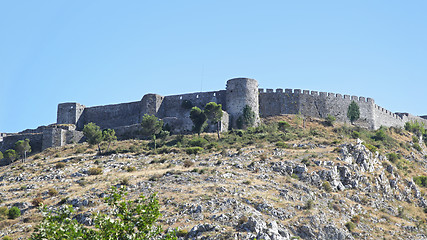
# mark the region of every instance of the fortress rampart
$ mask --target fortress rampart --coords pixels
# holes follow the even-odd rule
[[[46,127],[40,127],[34,130],[27,130],[19,134],[5,135],[0,143],[0,150],[2,151],[13,146],[14,142],[28,137],[36,145],[32,149],[43,149],[56,146],[62,146],[68,143],[81,141],[83,135],[81,131],[86,123],[95,122],[101,129],[112,128],[116,130],[120,138],[135,135],[144,114],[151,114],[161,119],[171,127],[173,133],[191,132],[192,122],[189,117],[190,107],[195,106],[202,108],[209,102],[215,102],[222,105],[224,116],[221,122],[222,130],[236,127],[236,119],[242,115],[244,106],[248,106],[256,113],[256,123],[260,122],[260,117],[276,116],[283,114],[300,114],[311,117],[324,118],[329,114],[336,117],[337,121],[348,123],[347,112],[348,107],[352,101],[356,102],[360,109],[360,117],[355,124],[369,129],[377,129],[383,126],[403,127],[406,122],[411,121],[423,122],[427,127],[427,117],[414,116],[407,113],[393,113],[375,104],[374,99],[340,94],[296,89],[259,89],[257,80],[246,78],[235,78],[227,81],[226,89],[217,91],[191,93],[167,96],[162,96],[155,94],[146,94],[140,101],[102,106],[86,107],[78,103],[62,103],[58,105],[57,123]],[[184,106],[184,102],[192,106]]]

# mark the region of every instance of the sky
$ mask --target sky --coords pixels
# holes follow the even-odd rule
[[[138,101],[147,93],[166,95],[225,89],[226,80],[237,77],[246,77],[258,80],[260,88],[290,88],[339,93],[374,98],[377,104],[393,112],[408,112],[415,115],[427,115],[427,13],[427,1],[368,0],[348,1],[311,0],[297,1],[233,1],[146,1],[134,0],[120,1],[96,0],[86,1],[76,0],[12,1],[0,0],[0,132],[16,132],[56,122],[57,104],[64,102],[78,102],[88,107],[99,105]]]

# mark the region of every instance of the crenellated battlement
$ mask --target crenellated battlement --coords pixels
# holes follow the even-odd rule
[[[295,89],[285,89],[284,92],[282,88],[272,89],[267,89],[259,88],[259,94],[280,94],[307,95],[332,98],[333,97],[341,99],[347,99],[355,101],[364,102],[375,103],[374,99],[370,98],[354,96],[347,95],[343,95],[338,93],[323,92],[307,90]]]

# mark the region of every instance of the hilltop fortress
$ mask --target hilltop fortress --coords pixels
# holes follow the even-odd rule
[[[300,114],[311,117],[324,118],[329,114],[335,116],[337,121],[350,123],[347,117],[347,109],[352,101],[356,102],[360,109],[360,117],[354,124],[370,129],[377,129],[383,126],[403,127],[406,122],[411,121],[422,122],[427,125],[427,117],[414,116],[407,113],[393,113],[377,105],[372,98],[359,97],[347,95],[296,89],[265,89],[259,89],[257,80],[246,78],[235,78],[227,81],[226,89],[217,91],[192,93],[167,96],[162,96],[155,94],[146,94],[140,101],[103,106],[87,107],[78,103],[62,103],[58,105],[57,118],[57,123],[31,130],[26,130],[16,134],[0,134],[0,150],[3,151],[12,147],[17,140],[29,138],[33,149],[37,151],[51,147],[62,146],[69,143],[81,141],[83,135],[81,131],[86,123],[93,122],[103,129],[110,128],[115,129],[119,138],[125,138],[137,135],[140,123],[144,114],[151,114],[163,120],[171,129],[172,133],[185,133],[191,131],[192,123],[189,117],[191,106],[196,106],[202,109],[209,102],[215,102],[222,105],[224,115],[221,124],[221,131],[236,127],[236,121],[242,114],[243,108],[247,105],[254,111],[257,124],[262,117],[275,116],[285,114]]]

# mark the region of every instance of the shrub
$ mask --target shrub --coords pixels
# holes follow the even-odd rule
[[[0,221],[6,219],[8,217],[9,209],[5,206],[1,207],[0,208]]]
[[[48,195],[52,197],[53,196],[58,195],[58,191],[56,189],[52,188],[51,187],[48,191]]]
[[[387,136],[384,129],[381,126],[381,128],[377,130],[374,137],[373,138],[377,141],[381,141],[385,140]]]
[[[34,198],[31,203],[32,203],[33,206],[38,207],[42,205],[44,201],[41,197],[36,197],[38,198]]]
[[[4,240],[12,240],[12,238],[8,236],[4,236],[3,239]]]
[[[368,151],[369,149],[372,153],[376,153],[378,150],[378,148],[370,144],[364,142],[363,144],[367,149],[368,147]]]
[[[397,154],[395,153],[387,153],[386,155],[389,161],[393,163],[396,163],[399,158]]]
[[[413,148],[420,152],[422,151],[422,150],[421,146],[417,143],[414,143],[413,146]]]
[[[290,148],[289,144],[288,144],[284,142],[280,141],[276,143],[276,147],[285,148]]]
[[[193,138],[193,139],[189,141],[189,145],[193,147],[200,147],[202,148],[209,143],[208,142],[207,140],[203,138],[197,137],[198,138]]]
[[[310,199],[311,200],[309,200],[306,202],[305,209],[310,210],[312,209],[314,205],[314,201]]]
[[[333,116],[329,114],[328,115],[325,119],[325,122],[327,126],[333,126],[333,125],[336,120],[335,116]]]
[[[322,184],[322,188],[327,192],[331,192],[333,190],[329,182],[328,181],[324,181]]]
[[[44,208],[44,217],[42,221],[36,228],[30,239],[34,240],[51,239],[147,239],[176,239],[176,233],[174,231],[165,235],[162,234],[163,230],[160,226],[156,226],[155,223],[160,215],[160,206],[155,194],[152,195],[147,198],[142,195],[137,200],[125,200],[126,193],[124,188],[120,189],[113,188],[106,194],[105,203],[109,204],[104,214],[99,213],[93,215],[94,227],[88,227],[78,223],[73,215],[74,209],[70,206],[66,206],[60,209],[58,213],[49,212]]]
[[[12,207],[9,209],[8,216],[10,219],[15,219],[19,217],[20,215],[21,217],[21,212],[19,208],[14,206],[15,207]]]
[[[121,179],[119,184],[121,185],[128,186],[130,183],[129,178],[126,177]]]
[[[59,162],[55,164],[55,168],[57,169],[64,168],[66,166],[64,162]]]
[[[89,168],[88,173],[88,175],[100,175],[104,172],[103,171],[101,168],[97,167],[91,167],[93,168]]]
[[[351,135],[353,139],[354,138],[355,139],[360,138],[361,135],[360,132],[356,131],[353,131]]]
[[[199,147],[189,147],[185,149],[186,153],[189,154],[197,154],[203,151],[203,148]]]
[[[188,231],[183,229],[181,229],[177,231],[176,234],[177,237],[183,237],[183,238],[187,237],[188,233]]]
[[[347,222],[345,225],[346,228],[351,232],[353,232],[355,230],[356,226],[353,222],[349,221],[351,222]]]
[[[128,166],[126,169],[127,172],[132,172],[136,171],[136,168],[133,166]]]
[[[414,178],[413,176],[413,181],[418,185],[423,187],[427,187],[427,176],[415,176]]]
[[[356,215],[351,218],[351,222],[356,223],[354,224],[359,224],[360,220],[360,216],[358,215]]]
[[[278,129],[282,131],[287,131],[291,126],[288,122],[284,121],[279,121],[278,124]]]

